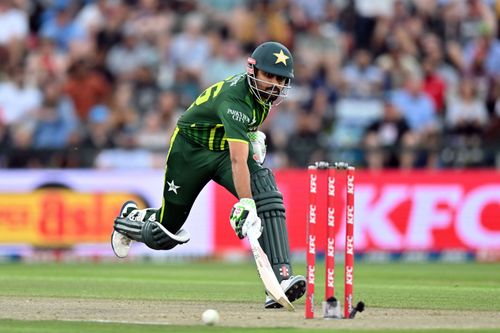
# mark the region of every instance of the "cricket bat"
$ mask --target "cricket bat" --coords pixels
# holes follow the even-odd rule
[[[290,311],[295,311],[294,307],[287,298],[274,273],[268,258],[261,247],[255,230],[251,228],[247,231],[247,236],[255,260],[259,275],[269,295],[277,302]]]

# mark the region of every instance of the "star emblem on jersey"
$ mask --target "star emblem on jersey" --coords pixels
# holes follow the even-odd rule
[[[281,49],[279,53],[273,53],[276,57],[277,58],[275,64],[282,63],[286,66],[287,64],[286,60],[290,58],[282,52],[284,51],[282,50]]]
[[[168,188],[168,192],[172,191],[173,192],[176,194],[177,194],[177,189],[181,187],[176,185],[175,184],[173,179],[171,182],[168,182],[167,180]]]

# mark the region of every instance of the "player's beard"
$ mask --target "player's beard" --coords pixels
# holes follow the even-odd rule
[[[281,90],[275,85],[271,86],[273,87],[268,88],[261,92],[261,95],[264,100],[271,103],[275,101],[279,96],[281,92]]]

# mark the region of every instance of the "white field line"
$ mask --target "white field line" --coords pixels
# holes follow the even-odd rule
[[[95,319],[87,318],[89,319],[57,319],[57,321],[72,322],[86,322],[105,323],[124,324],[128,324],[147,325],[157,325],[162,326],[171,325],[171,323],[167,322],[142,321],[117,320]]]

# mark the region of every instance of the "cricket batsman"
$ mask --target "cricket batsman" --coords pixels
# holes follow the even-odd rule
[[[180,118],[171,139],[167,155],[162,205],[160,209],[152,208],[139,209],[134,201],[124,203],[119,216],[115,219],[111,242],[115,255],[120,258],[127,257],[132,241],[142,242],[154,250],[169,250],[180,244],[188,242],[190,238],[189,233],[182,228],[197,196],[209,181],[213,180],[228,190],[239,200],[233,207],[230,217],[230,224],[239,238],[243,239],[251,228],[258,231],[259,242],[270,261],[274,272],[289,301],[294,302],[305,293],[306,284],[304,276],[293,276],[291,264],[284,203],[271,170],[262,166],[266,153],[265,134],[257,130],[268,115],[272,106],[281,102],[288,92],[294,75],[292,55],[284,45],[276,42],[265,42],[257,47],[248,59],[246,73],[237,74],[214,84],[201,93]],[[266,294],[265,308],[283,307]]]

